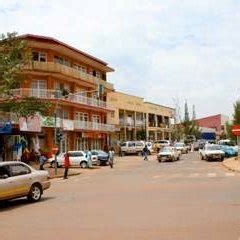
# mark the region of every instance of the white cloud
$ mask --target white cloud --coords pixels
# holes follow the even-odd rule
[[[116,72],[110,75],[109,79],[114,82],[117,89],[145,97],[148,100],[163,104],[173,105],[172,96],[178,95],[183,102],[186,97],[191,104],[195,104],[198,115],[202,115],[221,112],[229,114],[232,110],[232,104],[239,95],[239,63],[240,49],[239,45],[240,3],[236,0],[204,0],[200,1],[184,0],[180,1],[176,0],[114,0],[90,1],[76,0],[41,0],[37,1],[27,0],[22,1],[12,0],[0,0],[0,19],[2,32],[17,31],[21,33],[31,33],[52,36],[104,60],[116,69]]]

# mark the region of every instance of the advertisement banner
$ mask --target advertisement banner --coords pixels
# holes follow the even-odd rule
[[[7,121],[6,122],[4,121],[2,122],[0,122],[0,134],[11,134],[12,130],[12,126],[11,122]]]
[[[20,131],[33,132],[41,132],[41,120],[40,116],[32,116],[34,117],[30,117],[24,118],[26,117],[21,117],[19,120],[19,125]]]
[[[65,131],[73,131],[74,129],[74,121],[72,120],[63,119],[62,122],[62,129]]]

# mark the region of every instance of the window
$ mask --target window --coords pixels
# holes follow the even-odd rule
[[[135,147],[135,143],[133,142],[129,142],[128,145],[128,147]]]
[[[6,175],[7,176],[9,177],[10,175],[9,174],[8,167],[6,166],[1,166],[0,169],[0,179],[4,179]]]
[[[73,67],[74,68],[79,71],[82,72],[86,73],[87,71],[86,67],[80,65],[74,64]]]
[[[41,52],[32,52],[32,57],[33,61],[35,61],[46,62],[47,61],[46,54]]]
[[[19,164],[13,164],[15,165],[10,165],[11,175],[12,176],[16,176],[23,175],[31,173],[31,170],[26,166]]]
[[[113,112],[115,111],[111,112],[111,118],[114,118],[115,116],[115,112]]]
[[[54,56],[54,62],[57,63],[71,67],[69,66],[71,65],[69,61],[63,58],[58,56]]]
[[[76,112],[75,115],[75,119],[79,121],[88,121],[88,113],[80,112]]]
[[[95,123],[100,123],[100,115],[93,115],[92,117],[92,121]]]
[[[82,152],[69,152],[69,156],[72,157],[82,157],[83,156]]]

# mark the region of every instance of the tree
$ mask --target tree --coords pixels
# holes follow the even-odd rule
[[[228,138],[235,141],[236,139],[236,135],[235,137],[232,133],[232,125],[240,125],[240,100],[238,100],[233,106],[234,108],[233,119],[232,123],[228,122],[226,123],[227,137]]]
[[[234,124],[240,124],[240,100],[238,100],[234,105],[233,121]]]
[[[31,62],[31,54],[29,50],[25,41],[18,37],[16,32],[11,33],[7,33],[7,35],[2,34],[0,37],[0,92],[1,96],[0,105],[0,110],[2,111],[15,113],[19,117],[26,117],[33,116],[37,113],[41,114],[45,114],[50,108],[51,104],[41,101],[34,97],[23,97],[25,96],[18,97],[14,94],[13,89],[19,88],[21,84],[24,80],[24,66]]]

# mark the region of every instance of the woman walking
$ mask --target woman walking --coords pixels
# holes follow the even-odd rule
[[[111,148],[110,149],[108,155],[109,153],[109,164],[111,168],[113,168],[114,160],[114,151],[113,147]]]
[[[64,174],[64,179],[67,179],[68,177],[68,170],[70,166],[70,162],[69,155],[67,152],[64,157],[64,165],[65,169]]]

